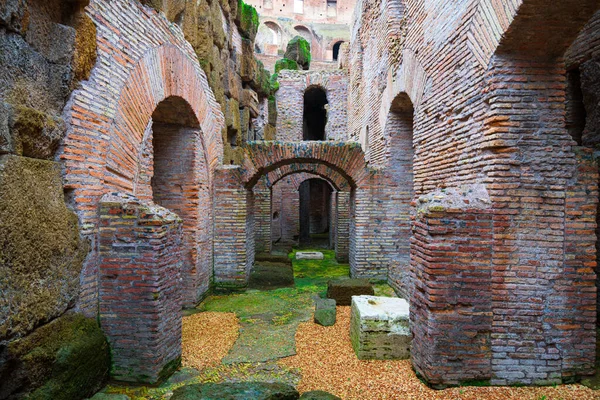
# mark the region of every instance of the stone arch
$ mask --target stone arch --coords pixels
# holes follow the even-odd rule
[[[252,187],[261,176],[289,164],[308,164],[312,163],[321,164],[330,168],[346,179],[352,188],[369,176],[360,144],[353,142],[347,143],[325,142],[298,142],[292,143],[270,142],[252,142],[245,148],[246,154],[242,166],[241,180],[248,187]]]
[[[284,165],[266,174],[268,185],[272,187],[274,185],[280,180],[290,175],[304,173],[320,177],[328,181],[336,191],[349,191],[350,187],[348,181],[336,171],[323,164],[313,163],[304,163],[302,164],[290,164]]]
[[[293,30],[294,28],[294,32],[303,37],[310,43],[311,43],[314,36],[312,29],[311,29],[305,25],[301,24],[296,24],[298,25],[294,25]]]

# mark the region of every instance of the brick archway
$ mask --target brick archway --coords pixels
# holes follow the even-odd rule
[[[261,176],[268,174],[283,167],[295,164],[299,165],[318,164],[322,165],[321,169],[328,168],[346,180],[350,187],[355,187],[367,178],[369,174],[361,146],[357,143],[321,142],[298,142],[292,143],[270,142],[250,142],[246,148],[246,156],[242,164],[240,177],[244,185],[249,188],[254,186]]]
[[[88,81],[73,93],[64,113],[68,129],[60,155],[64,170],[65,192],[80,221],[82,232],[93,244],[81,275],[82,285],[78,309],[92,317],[99,313],[102,327],[109,338],[114,364],[112,374],[116,379],[155,383],[177,366],[181,351],[181,284],[177,278],[181,268],[180,252],[184,230],[181,217],[152,203],[152,188],[148,189],[153,166],[144,162],[153,158],[152,144],[153,114],[159,104],[177,99],[169,110],[175,120],[180,116],[189,122],[178,121],[184,128],[193,130],[188,136],[194,144],[189,165],[201,166],[191,185],[212,190],[214,172],[221,163],[223,150],[221,135],[224,119],[193,49],[180,30],[162,15],[134,0],[113,1],[95,0],[86,9],[97,28],[98,60]],[[213,211],[211,196],[203,196],[207,203],[197,204],[211,220]],[[206,242],[199,233],[193,236],[198,249],[212,248],[211,237]],[[137,306],[146,310],[144,319],[130,312]],[[207,224],[198,223],[198,229],[205,229]]]

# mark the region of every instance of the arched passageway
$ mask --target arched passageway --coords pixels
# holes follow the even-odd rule
[[[303,140],[310,141],[318,141],[325,140],[325,129],[327,122],[327,106],[328,102],[327,95],[324,89],[315,86],[307,89],[304,95],[303,124]]]
[[[301,183],[298,189],[299,201],[299,245],[304,246],[311,245],[321,247],[330,248],[330,238],[329,236],[331,224],[330,218],[332,213],[331,204],[332,188],[327,182],[319,178],[311,178]]]
[[[147,154],[153,154],[153,158],[145,173],[151,175],[150,183],[153,202],[177,214],[183,220],[183,236],[182,265],[181,270],[183,291],[182,298],[184,305],[194,306],[208,288],[210,280],[211,257],[210,240],[210,197],[207,164],[201,138],[201,130],[197,119],[188,103],[180,97],[172,96],[159,103],[152,115],[151,135],[153,139],[145,144]]]
[[[332,51],[333,51],[332,57],[334,61],[337,61],[339,57],[340,48],[343,43],[344,43],[343,41],[339,41],[333,45]]]

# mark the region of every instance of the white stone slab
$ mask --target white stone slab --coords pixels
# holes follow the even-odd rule
[[[352,306],[357,308],[362,320],[392,320],[409,319],[409,304],[406,300],[399,298],[386,297],[370,296],[365,295],[361,296],[352,296]]]
[[[297,260],[304,259],[308,259],[321,260],[324,258],[323,253],[319,252],[296,252],[296,258]]]
[[[350,335],[353,348],[359,359],[406,359],[410,357],[410,344],[412,338],[409,325],[409,305],[405,299],[370,296],[352,296]]]

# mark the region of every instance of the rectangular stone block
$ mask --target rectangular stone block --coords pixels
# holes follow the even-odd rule
[[[408,359],[410,355],[411,332],[409,326],[409,306],[406,300],[398,298],[367,296],[353,296],[352,301],[351,321],[350,332],[352,345],[358,359]]]
[[[296,254],[296,258],[297,260],[306,259],[310,259],[321,260],[324,258],[323,253],[319,252],[297,252]]]
[[[329,298],[336,299],[337,305],[344,306],[350,306],[352,301],[352,296],[370,295],[374,295],[374,289],[367,279],[338,279],[336,280],[332,280],[328,282],[327,297]]]

